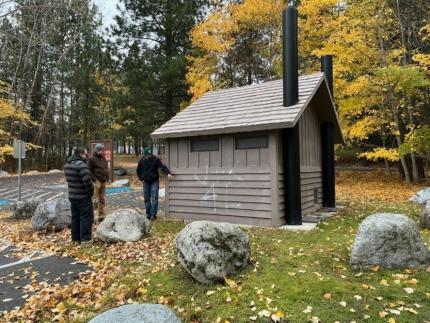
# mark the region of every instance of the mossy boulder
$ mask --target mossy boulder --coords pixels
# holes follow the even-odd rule
[[[129,305],[126,305],[111,309],[103,313],[96,316],[96,317],[89,321],[89,323],[181,323],[174,312],[166,306],[158,304],[133,304]]]
[[[129,241],[131,242],[140,240],[142,236],[149,234],[150,228],[150,223],[143,214],[133,209],[119,209],[109,214],[99,225],[96,232],[96,238],[105,242],[117,242],[122,241],[126,242]]]
[[[180,263],[191,276],[199,282],[206,285],[225,280],[226,276],[231,276],[235,274],[241,269],[247,266],[250,260],[250,246],[249,237],[236,225],[225,223],[218,223],[206,221],[197,221],[189,224],[176,236],[176,246]]]
[[[360,225],[352,248],[351,261],[352,267],[356,269],[369,269],[375,265],[380,265],[385,268],[390,269],[421,268],[427,267],[430,263],[430,252],[423,242],[415,222],[405,215],[401,214],[379,213],[368,216]]]
[[[421,222],[420,220],[421,227],[426,229],[430,229],[430,200],[426,205],[421,216]]]
[[[27,199],[19,201],[15,203],[11,206],[12,216],[13,218],[18,219],[25,219],[30,218],[33,216],[36,209],[43,202],[41,199],[33,198],[29,198],[31,199]]]

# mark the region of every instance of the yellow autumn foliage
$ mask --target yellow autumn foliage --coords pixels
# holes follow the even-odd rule
[[[13,153],[13,149],[7,142],[10,136],[7,126],[8,122],[12,120],[26,123],[30,121],[30,118],[28,114],[15,108],[10,100],[7,99],[7,83],[0,81],[0,163],[4,162],[5,156]]]
[[[373,151],[362,153],[357,156],[360,158],[365,158],[372,161],[378,161],[376,160],[386,159],[389,161],[398,161],[399,157],[398,150],[396,149],[379,148],[375,148]]]

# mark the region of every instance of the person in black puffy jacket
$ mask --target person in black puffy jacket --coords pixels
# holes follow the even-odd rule
[[[173,177],[170,171],[161,161],[161,160],[152,154],[152,147],[148,147],[144,149],[144,156],[139,160],[138,165],[136,170],[139,180],[143,181],[143,185],[144,199],[147,217],[147,218],[151,220],[155,220],[157,215],[158,207],[159,178],[159,169],[168,176],[169,179]]]
[[[80,243],[81,242],[87,242],[91,241],[91,230],[94,219],[92,202],[92,198],[94,191],[91,174],[86,163],[87,154],[87,150],[81,147],[76,147],[74,151],[73,155],[68,158],[64,167],[64,171],[68,187],[68,194],[71,205],[71,229],[72,241]]]

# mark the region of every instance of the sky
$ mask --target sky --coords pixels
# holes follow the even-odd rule
[[[117,5],[119,4],[119,0],[92,0],[92,1],[99,9],[103,17],[103,27],[107,27],[112,24],[114,16],[118,14]]]

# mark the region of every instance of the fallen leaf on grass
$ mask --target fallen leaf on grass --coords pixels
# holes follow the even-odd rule
[[[214,294],[216,292],[211,290],[210,290],[208,291],[207,291],[206,295],[209,296]]]
[[[385,286],[389,286],[388,281],[386,279],[382,279],[379,284]]]
[[[324,293],[324,298],[328,300],[330,300],[332,297],[331,293],[326,293],[325,295]]]
[[[402,289],[407,293],[410,294],[414,293],[414,289],[409,287],[405,288]]]
[[[405,308],[405,310],[415,315],[419,314],[418,313],[417,311],[412,308]]]
[[[305,310],[303,310],[303,313],[311,313],[313,308],[311,306],[307,306]]]
[[[342,301],[338,303],[342,306],[345,307],[346,307],[347,303],[344,301]]]
[[[259,312],[258,315],[260,317],[270,317],[271,315],[271,313],[270,312],[266,310],[263,310]]]
[[[400,315],[402,313],[398,310],[389,309],[388,311],[393,314],[398,315]]]
[[[225,281],[226,283],[229,287],[235,289],[233,288],[237,288],[238,285],[237,284],[234,280],[226,278],[225,277]]]

